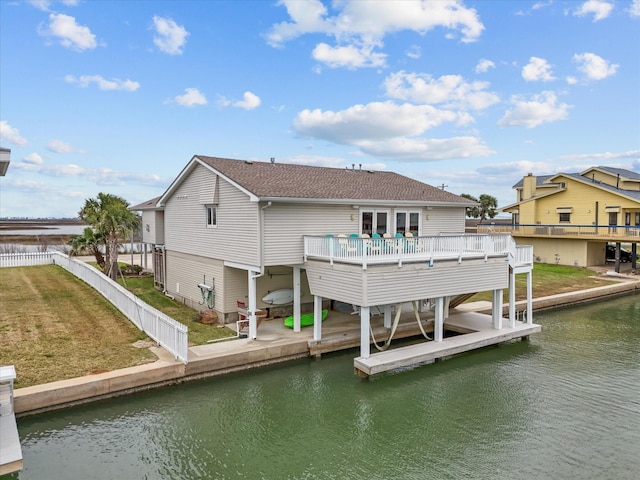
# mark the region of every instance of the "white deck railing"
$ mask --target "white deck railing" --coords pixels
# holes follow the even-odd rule
[[[366,269],[368,265],[376,264],[397,263],[400,267],[403,262],[433,262],[438,260],[455,259],[460,262],[464,259],[498,256],[505,256],[511,264],[526,265],[533,265],[533,247],[518,247],[511,236],[502,234],[492,235],[473,235],[461,234],[417,237],[368,238],[304,236],[304,259],[318,259],[332,262],[357,264]]]
[[[637,242],[640,237],[640,226],[579,225],[563,224],[518,224],[514,225],[496,224],[478,224],[477,229],[478,233],[507,233],[515,236],[581,238],[594,240],[625,241]]]
[[[34,266],[49,264],[55,264],[59,265],[94,288],[114,305],[134,324],[160,345],[170,352],[178,359],[186,364],[188,360],[188,327],[175,320],[144,302],[120,285],[91,266],[59,252],[37,252],[35,253],[0,254],[0,267]]]

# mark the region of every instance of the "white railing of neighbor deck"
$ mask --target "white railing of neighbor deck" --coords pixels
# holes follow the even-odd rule
[[[188,360],[188,327],[173,319],[138,298],[119,284],[84,262],[76,260],[58,252],[39,252],[37,253],[5,254],[0,255],[0,267],[32,266],[50,264],[55,264],[59,265],[94,288],[114,305],[134,324],[160,345],[170,352],[178,359],[186,364]]]
[[[437,236],[377,238],[363,238],[324,236],[304,236],[304,255],[305,261],[310,258],[332,262],[357,264],[366,269],[368,265],[376,264],[412,262],[432,262],[436,260],[457,259],[460,263],[463,259],[493,256],[509,256],[509,261],[533,265],[533,248],[518,248],[510,235],[499,234],[493,235],[446,234]]]

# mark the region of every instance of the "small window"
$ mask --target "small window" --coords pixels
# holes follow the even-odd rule
[[[570,221],[570,213],[559,213],[559,222],[564,223],[569,223]]]
[[[206,206],[206,226],[209,227],[216,227],[217,225],[217,208],[214,206]]]

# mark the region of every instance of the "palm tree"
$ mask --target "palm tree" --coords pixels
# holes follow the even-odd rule
[[[480,205],[479,210],[479,215],[482,222],[488,218],[493,218],[496,216],[497,200],[496,198],[490,195],[486,194],[481,194],[479,198]]]
[[[74,255],[90,254],[94,256],[98,265],[103,272],[105,272],[106,263],[101,248],[105,244],[101,234],[96,232],[90,227],[86,227],[84,230],[82,235],[73,236],[68,243],[71,248],[70,255],[76,256]]]
[[[479,218],[480,214],[478,205],[473,207],[467,207],[466,210],[466,216],[472,218]],[[460,195],[460,196],[466,199],[470,200],[474,202],[479,203],[479,200],[475,197],[469,194],[464,193]]]
[[[120,240],[127,237],[132,231],[138,228],[140,220],[137,214],[129,209],[129,203],[121,197],[111,194],[99,193],[96,198],[88,198],[79,213],[79,218],[90,224],[96,233],[101,235],[106,248],[105,273],[113,279],[117,279],[118,248],[120,244]]]
[[[481,194],[478,198],[471,196],[473,195],[463,193],[460,196],[469,200],[479,203],[479,206],[467,207],[466,212],[467,217],[474,218],[479,218],[481,222],[489,218],[494,218],[496,214],[497,202],[496,198],[487,194]]]

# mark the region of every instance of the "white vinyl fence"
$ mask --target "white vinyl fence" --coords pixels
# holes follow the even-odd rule
[[[0,267],[33,266],[51,264],[59,265],[94,288],[120,310],[129,320],[177,358],[186,364],[188,360],[188,327],[171,318],[138,298],[119,284],[84,262],[79,261],[59,252],[34,252],[35,253],[0,254]]]

